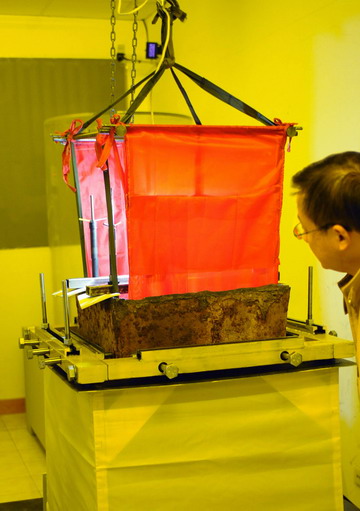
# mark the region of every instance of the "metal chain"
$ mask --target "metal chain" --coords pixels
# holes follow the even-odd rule
[[[116,0],[110,0],[110,6],[111,10],[110,23],[111,27],[110,36],[111,45],[110,52],[111,59],[110,70],[110,103],[112,104],[115,100],[116,71],[116,51],[115,47],[116,35],[115,29],[116,23],[115,8],[116,10]],[[114,106],[111,110],[111,116],[115,115],[115,109]]]
[[[132,88],[135,84],[136,74],[136,70],[137,52],[136,54],[137,47],[137,43],[138,43],[137,39],[138,21],[137,23],[138,15],[138,11],[135,11],[133,15],[134,16],[133,21],[133,35],[132,42],[131,73],[131,86]],[[131,93],[130,106],[134,102],[135,94],[135,93],[134,89]],[[138,8],[137,7],[137,0],[134,0],[134,9]]]

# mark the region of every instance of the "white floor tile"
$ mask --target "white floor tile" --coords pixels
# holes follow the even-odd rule
[[[32,478],[34,482],[36,487],[41,495],[42,497],[43,495],[43,474],[36,474],[38,475],[33,475]]]
[[[37,440],[35,436],[31,435],[27,430],[23,429],[11,429],[9,431],[11,438],[19,451],[26,449],[35,449],[40,448]]]
[[[2,420],[8,430],[19,429],[25,429],[27,428],[25,414],[21,413],[17,414],[7,414],[1,415]]]
[[[0,441],[4,441],[13,442],[12,438],[11,437],[10,432],[6,429],[4,430],[0,430]]]
[[[19,502],[17,501],[28,500],[37,499],[42,498],[42,496],[38,490],[34,488],[30,491],[26,492],[18,492],[14,493],[0,494],[0,503]]]
[[[41,460],[37,461],[33,461],[28,463],[24,463],[28,471],[31,475],[36,475],[46,473],[46,465],[45,461]]]
[[[46,459],[45,452],[39,444],[37,448],[35,448],[23,449],[19,450],[21,457],[26,465],[30,465],[33,463],[41,463],[45,466]]]
[[[14,442],[11,437],[9,432],[6,430],[4,431],[0,431],[0,454],[2,455],[5,453],[12,452],[16,452],[16,447]]]
[[[41,498],[43,491],[42,485],[43,475],[46,471],[46,459],[44,450],[34,435],[28,431],[24,414],[0,415],[0,454],[1,458],[0,469],[0,503],[19,501],[23,500]]]
[[[0,414],[0,431],[2,431],[6,430],[6,427],[4,421],[3,422],[2,417]]]
[[[4,453],[1,455],[0,474],[0,489],[4,487],[6,478],[19,477],[28,477],[31,475],[29,471],[18,452],[14,453]]]
[[[29,476],[30,477],[7,477],[2,479],[2,483],[0,489],[0,502],[11,502],[19,500],[31,499],[40,498],[41,496],[40,492],[35,483],[33,479]]]

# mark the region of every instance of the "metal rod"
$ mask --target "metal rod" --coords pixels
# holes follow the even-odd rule
[[[89,226],[90,230],[90,241],[91,249],[92,271],[92,277],[99,277],[98,257],[98,253],[97,230],[97,226],[95,216],[94,199],[93,195],[90,195],[90,207],[91,213]]]
[[[63,280],[62,283],[63,304],[64,312],[64,334],[65,332],[64,340],[64,344],[67,345],[71,345],[70,330],[70,320],[69,301],[67,291],[67,280]]]
[[[83,222],[79,219],[83,218],[82,206],[80,188],[80,184],[77,165],[75,146],[74,143],[71,143],[71,158],[73,167],[75,187],[76,187],[76,203],[78,215],[79,234],[80,238],[81,251],[82,259],[83,273],[84,277],[88,277],[88,273],[86,261],[85,235]]]
[[[42,315],[42,328],[46,329],[49,325],[48,326],[47,314],[46,301],[45,282],[44,277],[44,273],[40,273],[40,289],[41,295]]]
[[[103,285],[108,284],[108,277],[101,276],[96,278],[79,278],[67,279],[67,284],[68,288],[74,289],[89,286]],[[118,282],[120,286],[128,285],[129,281],[129,275],[118,275]]]
[[[112,286],[113,292],[119,292],[118,279],[117,273],[116,252],[115,235],[115,231],[113,217],[113,212],[111,192],[110,181],[109,169],[109,165],[107,161],[107,169],[103,171],[107,211],[108,227],[109,249],[110,277],[110,281],[109,282]]]
[[[308,312],[306,324],[312,324],[313,322],[312,310],[313,302],[313,267],[309,265],[308,270]]]

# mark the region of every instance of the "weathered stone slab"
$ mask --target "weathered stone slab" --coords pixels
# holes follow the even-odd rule
[[[272,339],[286,336],[287,311],[290,291],[289,285],[270,285],[254,288],[247,288],[218,292],[203,292],[150,297],[140,300],[109,299],[82,310],[78,307],[79,334],[88,340],[99,345],[107,352],[113,353],[115,357],[129,357],[138,350],[238,342],[252,340]]]

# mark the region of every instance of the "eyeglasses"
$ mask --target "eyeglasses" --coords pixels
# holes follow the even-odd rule
[[[302,233],[303,227],[300,221],[294,228],[293,231],[294,236],[298,239],[300,239],[304,236],[311,233],[322,230],[326,230],[332,226],[334,224],[327,224],[321,227],[307,231],[303,232]]]

